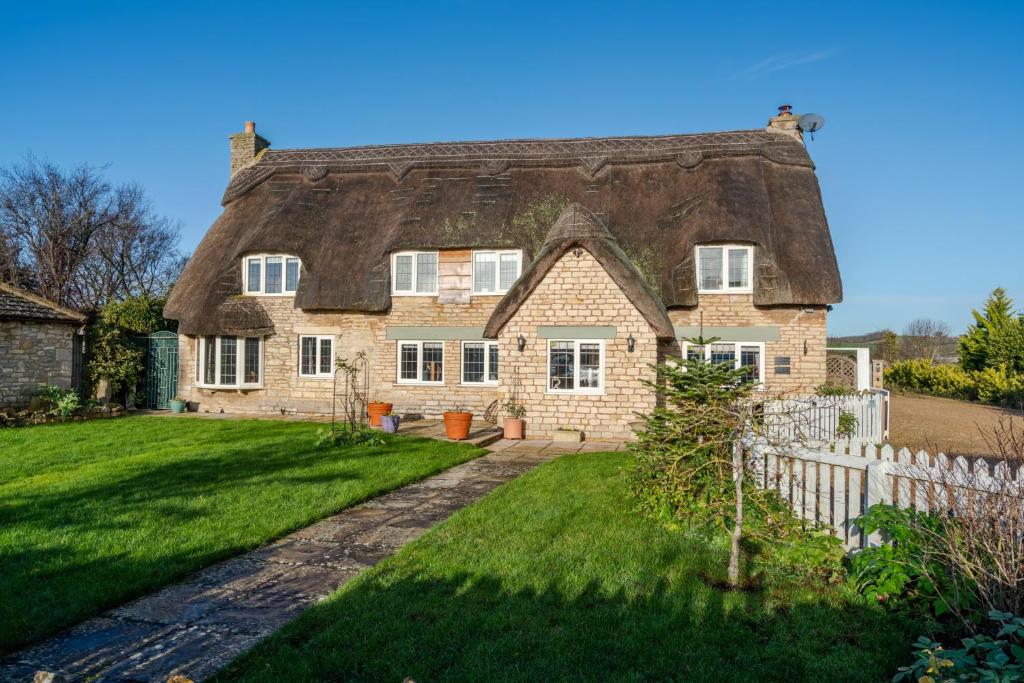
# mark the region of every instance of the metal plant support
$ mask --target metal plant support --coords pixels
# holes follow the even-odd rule
[[[339,356],[335,362],[335,370],[333,376],[331,433],[335,433],[336,427],[339,373],[343,384],[342,397],[344,416],[350,430],[354,431],[357,424],[365,424],[367,417],[366,407],[368,399],[369,382],[368,373],[368,360],[364,351],[359,351],[352,361]]]

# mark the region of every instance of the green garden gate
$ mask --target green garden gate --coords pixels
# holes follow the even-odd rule
[[[172,332],[163,331],[150,334],[146,338],[145,407],[152,409],[168,409],[170,400],[176,396],[178,381],[178,335]]]

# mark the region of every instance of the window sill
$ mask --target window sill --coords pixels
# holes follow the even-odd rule
[[[261,385],[237,386],[221,386],[197,384],[193,386],[202,392],[213,393],[227,392],[230,393],[247,393],[253,391],[259,391],[265,388]]]
[[[561,396],[603,396],[607,394],[603,389],[585,390],[555,390],[549,389],[545,392],[546,395]]]
[[[490,382],[460,382],[457,386],[463,387],[474,388],[495,388],[499,386],[499,382],[495,381]]]
[[[392,291],[392,296],[401,297],[420,297],[424,298],[437,297],[439,292],[400,292]]]
[[[330,381],[335,377],[332,375],[305,375],[299,374],[298,377],[301,380],[309,380]]]
[[[424,387],[442,387],[446,386],[444,382],[432,382],[410,381],[398,381],[393,384],[393,386],[411,387],[415,387],[419,386]]]
[[[269,293],[243,292],[242,296],[258,298],[287,298],[289,297],[294,298],[297,292]]]
[[[753,294],[753,288],[741,288],[739,289],[704,290],[698,289],[698,295],[713,295],[736,294]]]

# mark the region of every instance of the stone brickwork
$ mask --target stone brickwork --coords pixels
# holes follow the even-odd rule
[[[300,334],[334,335],[336,340],[335,354],[350,358],[363,351],[368,359],[369,399],[392,402],[396,413],[438,417],[446,410],[460,408],[500,418],[499,401],[508,391],[514,373],[518,372],[522,396],[527,408],[528,437],[548,437],[558,427],[578,427],[594,438],[621,438],[628,435],[636,413],[651,410],[655,398],[640,382],[651,375],[648,366],[665,353],[679,353],[679,345],[659,344],[648,324],[595,259],[584,251],[579,258],[570,252],[556,265],[503,330],[499,339],[499,386],[461,385],[461,341],[444,340],[443,386],[410,385],[397,383],[397,341],[387,339],[387,327],[483,327],[501,297],[470,295],[470,251],[452,250],[439,257],[439,292],[437,296],[394,296],[389,313],[306,312],[294,309],[292,296],[258,298],[275,324],[275,334],[264,340],[264,388],[244,391],[196,388],[196,338],[181,336],[179,393],[202,411],[313,413],[330,413],[333,385],[330,379],[303,378],[298,375]],[[705,326],[779,326],[782,339],[766,344],[766,377],[768,390],[798,391],[824,382],[825,308],[802,309],[798,307],[755,308],[750,295],[706,295],[696,309],[669,311],[675,325],[697,325],[702,311]],[[616,326],[616,338],[606,340],[605,394],[600,396],[547,394],[547,341],[536,336],[540,326]],[[791,376],[773,375],[774,356],[788,356],[791,360]],[[524,352],[518,352],[516,339],[521,332],[528,341]],[[636,341],[634,353],[626,351],[626,339],[631,332]]]
[[[65,323],[39,322],[0,321],[0,408],[21,407],[27,405],[43,383],[69,388],[72,381],[73,337],[77,332],[77,326]]]
[[[596,259],[583,249],[578,257],[569,252],[554,266],[500,333],[500,356],[505,379],[518,370],[520,396],[526,407],[528,437],[548,437],[558,428],[581,429],[587,438],[628,438],[639,413],[648,413],[655,406],[655,395],[643,386],[642,380],[654,378],[650,365],[657,361],[658,345],[654,331]],[[615,338],[605,340],[604,392],[600,395],[549,394],[547,370],[548,340],[537,337],[537,326],[616,326]],[[526,349],[520,353],[515,342],[520,333],[527,339]],[[627,339],[631,333],[635,340],[634,353],[627,350]]]
[[[826,325],[827,309],[823,306],[809,307],[803,306],[754,307],[751,294],[701,294],[699,306],[686,310],[670,310],[669,315],[674,325],[695,326],[701,324],[701,313],[705,327],[722,326],[736,327],[751,326],[775,326],[779,328],[779,341],[765,342],[765,387],[767,391],[799,394],[825,383]],[[790,358],[790,375],[775,374],[775,357]],[[672,351],[676,354],[680,352],[677,344]]]

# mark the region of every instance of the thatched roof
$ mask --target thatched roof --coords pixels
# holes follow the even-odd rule
[[[9,284],[0,282],[0,320],[5,320],[39,322],[53,322],[80,325],[85,322],[86,316],[73,310],[61,306],[49,300]]]
[[[496,306],[485,328],[484,337],[496,338],[506,324],[563,255],[574,247],[582,247],[594,256],[651,326],[659,337],[669,339],[674,337],[674,329],[663,304],[631,259],[623,252],[612,235],[596,216],[578,203],[572,203],[565,209],[553,225],[539,254],[525,270],[515,284]]]
[[[694,306],[697,302],[693,249],[698,242],[733,241],[756,244],[754,301],[757,305],[834,303],[841,299],[841,283],[813,166],[801,142],[782,132],[763,129],[698,135],[420,144],[339,149],[265,150],[254,165],[235,174],[224,196],[225,210],[202,241],[171,294],[164,315],[179,320],[182,333],[195,334],[222,332],[218,308],[241,290],[240,257],[251,252],[290,252],[302,258],[303,270],[294,305],[302,309],[385,311],[390,307],[389,252],[404,248],[520,247],[530,260],[537,256],[555,219],[565,206],[576,201],[594,213],[651,282],[666,307]]]

